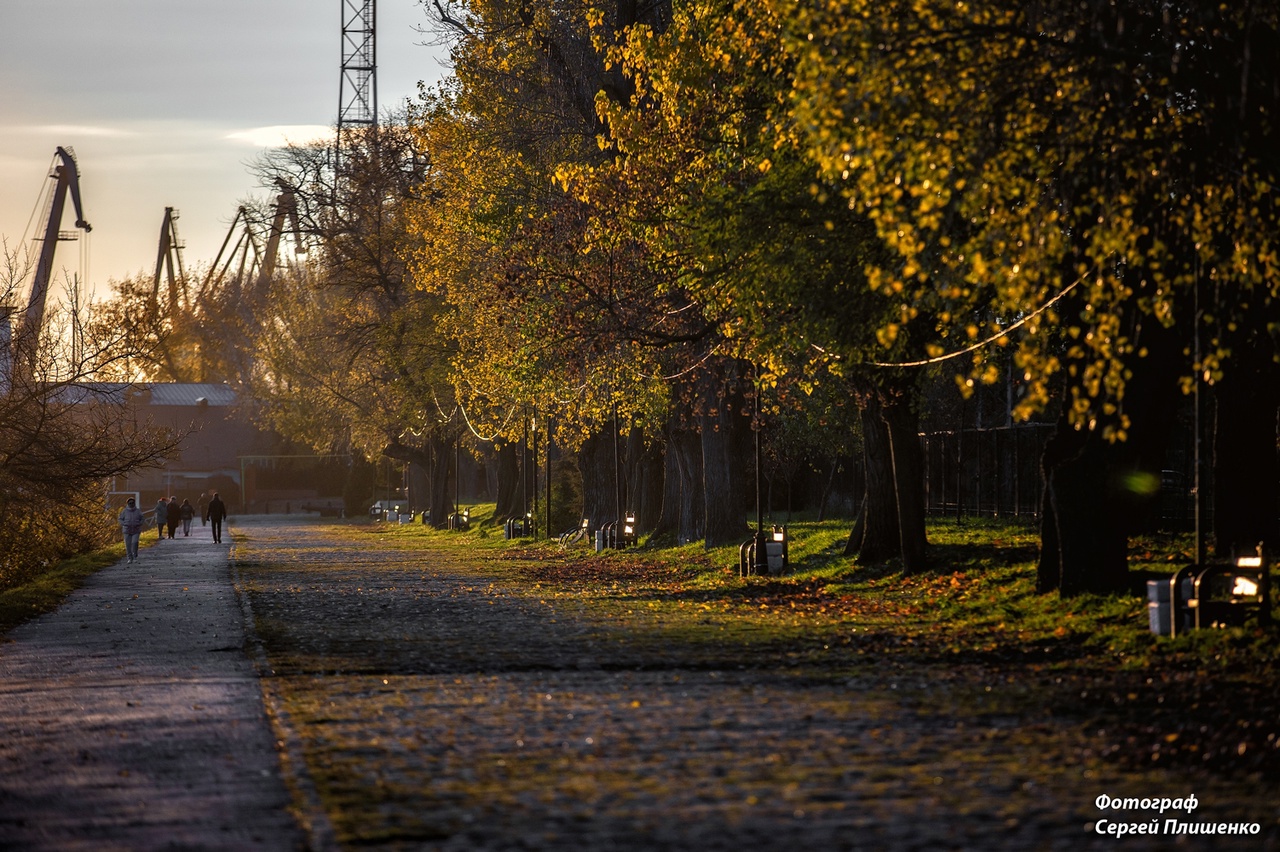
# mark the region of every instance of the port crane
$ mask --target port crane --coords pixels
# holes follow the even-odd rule
[[[252,228],[249,209],[242,205],[238,209],[219,250],[201,286],[199,300],[202,306],[206,305],[221,285],[232,265],[236,263],[236,272],[232,280],[234,290],[231,296],[239,298],[241,285],[247,273],[251,275],[259,264],[261,253],[257,237]],[[228,253],[228,246],[232,246]]]
[[[151,298],[152,308],[157,307],[158,303],[162,273],[167,272],[168,293],[169,297],[168,310],[170,316],[179,309],[189,309],[189,305],[185,272],[183,268],[181,251],[183,246],[178,237],[176,221],[179,217],[178,211],[171,207],[166,207],[161,227]]]
[[[268,285],[274,273],[278,257],[280,241],[284,231],[286,217],[292,229],[296,253],[302,253],[301,232],[299,223],[296,197],[291,187],[282,179],[277,178],[276,183],[280,191],[275,204],[275,212],[269,233],[265,254],[262,262],[257,286],[259,293],[265,293]]]
[[[34,342],[43,324],[49,285],[53,271],[53,264],[57,243],[61,240],[74,240],[79,236],[75,231],[65,232],[60,230],[68,193],[72,198],[76,216],[75,227],[81,229],[87,233],[92,230],[91,226],[84,218],[79,182],[78,168],[73,153],[70,149],[59,146],[56,150],[54,167],[49,177],[56,182],[51,195],[41,248],[35,271],[31,293],[23,320],[23,332]]]
[[[280,243],[285,231],[286,220],[290,226],[298,253],[302,252],[301,234],[296,197],[291,188],[282,180],[277,179],[279,194],[274,205],[275,210],[264,247],[261,243],[259,234],[255,232],[252,214],[249,208],[243,205],[239,207],[220,248],[200,289],[199,301],[204,305],[213,298],[234,265],[236,272],[230,279],[231,287],[230,298],[237,302],[244,294],[245,282],[253,280],[257,295],[264,293],[276,269]]]

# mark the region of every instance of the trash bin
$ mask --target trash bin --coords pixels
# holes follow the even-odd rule
[[[786,563],[784,555],[783,543],[771,540],[766,543],[766,549],[768,569],[770,575],[775,575],[783,573],[786,567]]]
[[[1149,580],[1147,584],[1149,625],[1151,633],[1162,636],[1170,636],[1171,628],[1171,584],[1169,580]]]

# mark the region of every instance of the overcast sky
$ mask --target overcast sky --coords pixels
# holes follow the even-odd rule
[[[85,217],[94,229],[86,242],[59,244],[55,265],[76,274],[87,257],[88,279],[103,296],[107,280],[153,272],[165,206],[179,210],[178,228],[187,267],[213,261],[241,199],[271,194],[256,185],[244,165],[274,140],[286,137],[301,141],[329,131],[337,117],[341,60],[341,0],[0,0],[0,232],[12,251],[41,226],[39,211],[28,227],[58,146],[73,148],[78,162]],[[419,80],[433,85],[445,74],[441,50],[422,45],[430,39],[413,28],[427,19],[420,0],[377,1],[378,96],[383,111],[417,96]],[[74,211],[69,202],[61,228],[73,229]]]

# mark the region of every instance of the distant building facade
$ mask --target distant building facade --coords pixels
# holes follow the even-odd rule
[[[171,429],[183,436],[177,456],[164,459],[161,466],[137,471],[126,477],[117,477],[110,489],[117,492],[139,492],[143,507],[150,507],[161,497],[175,496],[195,503],[201,493],[211,494],[215,489],[233,511],[241,511],[244,500],[243,458],[271,452],[272,436],[251,424],[239,412],[237,394],[230,386],[216,383],[122,383],[97,386],[97,390],[108,394],[133,409],[139,423],[150,423]]]

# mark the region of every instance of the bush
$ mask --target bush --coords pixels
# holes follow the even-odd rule
[[[0,589],[9,589],[33,580],[65,559],[106,546],[115,540],[118,530],[116,518],[104,509],[101,487],[71,495],[62,500],[54,500],[41,495],[23,495],[7,488],[0,492],[0,516],[5,520],[0,525]]]

